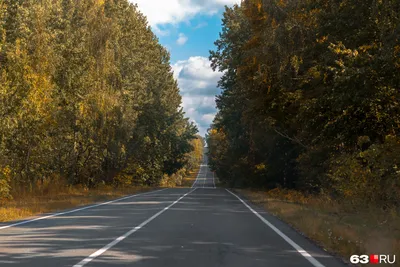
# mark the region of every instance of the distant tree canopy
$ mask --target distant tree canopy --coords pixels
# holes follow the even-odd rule
[[[210,56],[213,68],[225,72],[218,85],[224,90],[217,101],[219,111],[208,134],[207,140],[210,151],[210,161],[221,180],[233,186],[276,187],[296,188],[314,192],[328,191],[338,196],[383,203],[400,203],[400,105],[400,1],[358,0],[278,0],[244,0],[241,5],[226,9],[223,20],[223,29]]]
[[[11,185],[23,185],[29,188],[44,179],[64,177],[72,184],[84,184],[90,186],[102,181],[112,183],[116,173],[123,171],[131,176],[131,183],[157,185],[165,174],[173,174],[188,163],[187,154],[193,150],[192,142],[197,132],[196,127],[185,118],[181,108],[181,97],[170,67],[169,54],[152,32],[145,18],[134,5],[125,0],[0,0],[0,194],[6,194]]]

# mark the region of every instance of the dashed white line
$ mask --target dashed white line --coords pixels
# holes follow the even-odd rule
[[[203,183],[202,187],[204,188],[205,187],[205,183],[207,178],[207,169],[206,167],[205,174],[205,175],[203,179]]]
[[[102,203],[84,207],[64,212],[56,213],[49,215],[29,220],[23,221],[8,225],[0,227],[0,231],[1,230],[9,228],[16,226],[22,225],[33,222],[48,219],[54,217],[68,214],[73,213],[84,210],[102,206],[106,205],[134,197],[146,195],[153,193],[160,192],[166,190],[167,188],[159,190],[138,194],[129,196],[128,196],[118,199]]]
[[[123,235],[117,238],[113,241],[102,248],[93,253],[89,256],[77,264],[72,267],[81,267],[85,265],[104,253],[105,252],[111,248],[131,235],[142,228],[157,217],[166,211],[177,203],[186,196],[188,195],[197,189],[198,188],[195,188],[190,191],[182,196],[171,204],[148,219],[140,224],[139,226],[133,228],[129,231]]]
[[[226,189],[227,191],[238,199],[254,214],[263,222],[268,226],[276,233],[280,236],[295,249],[306,259],[314,266],[317,267],[326,267],[318,261],[313,257],[306,251],[291,239],[283,233],[277,228],[257,212],[253,209],[244,201],[238,196],[230,191],[230,190]]]

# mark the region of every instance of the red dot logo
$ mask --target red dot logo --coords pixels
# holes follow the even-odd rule
[[[373,264],[378,264],[379,262],[379,255],[375,255],[371,254],[370,257],[370,263]]]

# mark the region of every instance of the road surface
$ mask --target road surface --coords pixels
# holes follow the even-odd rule
[[[345,266],[286,225],[261,209],[252,205],[232,192],[223,188],[215,188],[215,179],[207,164],[206,156],[193,188],[178,188],[164,189],[128,197],[110,202],[35,218],[34,221],[24,221],[11,224],[0,224],[0,266],[58,267],[69,266],[105,267],[116,266],[155,267],[161,266],[170,267],[215,267],[219,266],[234,267],[341,267]]]
[[[205,188],[214,189],[216,188],[214,171],[213,173],[208,166],[208,160],[207,156],[203,156],[203,161],[200,167],[197,177],[192,186],[192,188]]]

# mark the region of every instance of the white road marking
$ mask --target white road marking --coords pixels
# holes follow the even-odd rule
[[[84,207],[76,209],[69,211],[57,213],[41,217],[30,220],[23,221],[16,223],[0,227],[0,231],[1,230],[17,226],[22,225],[33,222],[50,218],[54,217],[68,214],[73,213],[80,211],[97,207],[110,204],[116,202],[135,197],[140,196],[147,195],[153,193],[160,192],[165,190],[169,188],[165,188],[165,189],[158,190],[139,194],[128,196],[118,199],[102,203]]]
[[[195,185],[198,181],[199,177],[201,173],[201,168],[200,166],[198,173],[198,174],[194,183],[193,183],[191,188],[194,188]]]
[[[137,231],[142,228],[157,217],[166,211],[177,203],[186,196],[188,195],[197,189],[198,188],[195,188],[190,191],[182,196],[171,204],[148,219],[140,224],[139,226],[133,228],[129,231],[116,239],[102,248],[98,250],[77,264],[72,267],[81,267],[85,265],[104,253],[105,252],[111,248],[131,235]]]
[[[253,213],[263,222],[268,226],[275,232],[280,236],[295,249],[306,259],[314,266],[317,267],[326,267],[318,261],[313,257],[306,251],[291,239],[283,233],[277,228],[257,212],[253,209],[244,201],[238,196],[230,191],[230,190],[226,189],[227,191],[238,199]]]
[[[207,166],[209,165],[200,164],[200,168],[199,169],[198,174],[195,181],[192,185],[191,188],[195,188],[193,187],[198,183],[199,179],[199,178],[201,174],[202,167]],[[202,161],[203,163],[204,161],[204,155]]]
[[[205,174],[205,175],[203,179],[203,183],[202,187],[204,188],[205,187],[205,183],[207,178],[207,169],[206,167]]]

